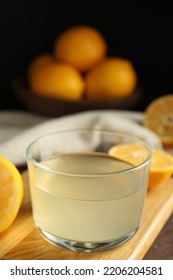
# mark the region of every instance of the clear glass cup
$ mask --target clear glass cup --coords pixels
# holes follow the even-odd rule
[[[60,247],[76,251],[89,251],[109,249],[123,243],[132,237],[136,232],[140,226],[147,185],[151,155],[151,150],[148,144],[139,138],[128,134],[114,132],[95,130],[70,130],[66,131],[57,132],[43,136],[31,143],[27,149],[27,160],[29,173],[32,207],[35,224],[41,235],[48,241]],[[124,143],[137,143],[144,146],[147,151],[147,159],[137,166],[133,166],[108,155],[108,151],[112,146]]]

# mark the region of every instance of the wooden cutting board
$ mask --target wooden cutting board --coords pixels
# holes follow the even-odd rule
[[[16,219],[9,229],[0,234],[0,259],[9,260],[37,259],[48,260],[52,259],[65,260],[126,260],[131,259],[135,260],[142,259],[150,247],[171,214],[173,210],[173,177],[166,184],[154,189],[148,191],[144,207],[142,223],[137,233],[128,241],[122,245],[111,250],[100,252],[83,253],[73,252],[56,247],[42,238],[35,228],[32,217],[28,176],[28,172],[22,174],[24,182],[24,196],[21,208]]]

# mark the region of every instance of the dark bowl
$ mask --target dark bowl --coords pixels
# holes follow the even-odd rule
[[[133,94],[127,97],[121,98],[117,98],[109,100],[91,100],[85,99],[77,101],[73,101],[53,98],[51,97],[44,97],[37,95],[30,90],[24,78],[18,77],[12,81],[12,86],[16,96],[25,107],[36,113],[52,117],[57,117],[84,111],[93,110],[114,109],[121,110],[125,110],[132,109],[137,103],[140,97],[141,97],[142,91],[140,86],[137,87]]]

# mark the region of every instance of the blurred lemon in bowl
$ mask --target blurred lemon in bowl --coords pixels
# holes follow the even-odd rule
[[[58,98],[68,100],[78,100],[82,98],[83,93],[85,85],[82,77],[78,70],[71,66],[63,63],[54,62],[46,63],[39,67],[37,69],[30,77],[29,81],[31,90],[36,94],[41,96],[45,96]]]
[[[39,55],[34,58],[33,59],[29,65],[27,71],[27,76],[28,80],[30,80],[37,70],[42,67],[50,63],[54,62],[55,59],[52,54],[44,53]]]
[[[74,26],[61,33],[58,37],[54,45],[54,52],[55,56],[58,60],[69,64],[77,68],[78,70],[83,72],[86,71],[92,67],[97,63],[105,56],[107,48],[107,43],[103,36],[99,31],[92,27],[88,26]]]
[[[142,87],[137,84],[137,75],[131,61],[121,58],[108,58],[106,55],[108,45],[103,35],[96,29],[90,26],[79,25],[70,27],[57,36],[51,53],[43,53],[34,58],[28,66],[26,74],[15,79],[12,84],[14,90],[17,96],[26,107],[36,112],[50,116],[60,116],[89,110],[112,109],[127,109],[132,108],[138,101],[142,93]]]
[[[123,58],[113,57],[106,58],[87,73],[86,78],[86,98],[93,99],[112,99],[116,98],[125,97],[132,95],[137,85],[137,75],[135,70],[132,64],[129,60]]]

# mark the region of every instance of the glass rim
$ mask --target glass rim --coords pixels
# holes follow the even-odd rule
[[[65,176],[82,177],[99,177],[110,176],[116,174],[131,172],[142,167],[147,164],[150,160],[152,155],[152,151],[150,146],[146,141],[139,137],[135,135],[128,133],[102,129],[82,129],[78,128],[80,129],[73,129],[61,130],[52,132],[42,135],[38,137],[30,143],[26,149],[26,154],[27,160],[31,162],[36,166],[41,169],[46,171],[47,172],[51,173]],[[59,134],[68,133],[70,132],[80,133],[85,132],[91,133],[95,132],[109,134],[113,135],[130,137],[137,140],[138,141],[147,149],[148,153],[148,155],[146,159],[139,164],[128,168],[126,169],[115,171],[110,172],[94,173],[91,174],[87,173],[80,173],[70,172],[60,171],[53,169],[50,168],[39,162],[31,155],[30,151],[31,149],[37,142],[50,136],[56,135]]]

